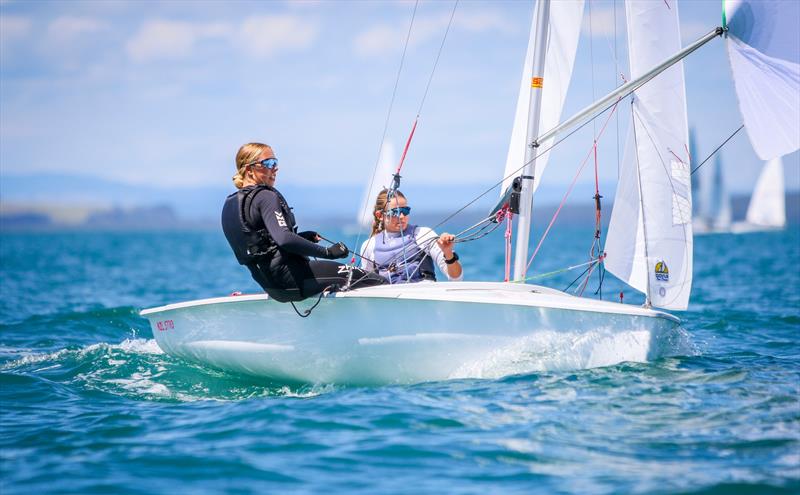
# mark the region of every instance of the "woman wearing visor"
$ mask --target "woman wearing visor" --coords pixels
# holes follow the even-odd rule
[[[341,241],[325,248],[318,243],[322,238],[314,231],[297,232],[294,216],[284,197],[275,187],[278,169],[278,162],[271,147],[260,143],[251,143],[241,146],[236,156],[236,173],[232,179],[238,191],[228,196],[222,209],[222,225],[224,233],[239,263],[248,267],[254,280],[273,298],[281,302],[298,301],[327,290],[337,290],[348,286],[354,288],[386,283],[381,277],[366,273],[357,268],[330,261],[313,260],[309,258],[338,259],[348,257],[349,250]]]
[[[457,253],[453,250],[455,238],[452,234],[446,233],[438,236],[432,229],[409,224],[410,207],[404,195],[399,191],[394,191],[390,200],[387,201],[388,191],[384,189],[378,195],[374,208],[374,218],[371,237],[361,246],[361,268],[367,271],[378,273],[391,283],[419,282],[425,280],[436,280],[434,265],[450,280],[457,281],[462,279],[462,267]]]

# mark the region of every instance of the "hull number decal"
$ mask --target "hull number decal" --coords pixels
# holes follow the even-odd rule
[[[160,331],[165,331],[169,330],[174,329],[174,324],[173,320],[169,319],[171,320],[165,320],[156,322],[156,326],[159,332]]]

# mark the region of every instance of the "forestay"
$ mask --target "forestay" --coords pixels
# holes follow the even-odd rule
[[[749,0],[727,0],[724,7],[725,21],[729,30],[727,46],[740,109],[753,148],[761,159],[767,160],[790,153],[800,148],[800,43],[800,35],[797,24],[800,17],[800,4],[797,0],[779,1]]]
[[[606,268],[631,286],[647,294],[648,300],[653,306],[679,310],[687,309],[692,279],[692,252],[691,199],[687,117],[683,65],[679,62],[634,92],[632,108],[632,123],[606,242]],[[636,78],[655,65],[681,49],[677,4],[673,2],[629,2],[626,7],[631,78]]]
[[[584,0],[565,0],[550,3],[549,39],[545,57],[542,93],[542,104],[539,129],[546,131],[556,126],[559,121],[571,78],[584,10]],[[520,88],[512,133],[504,174],[505,179],[501,189],[501,196],[506,194],[514,177],[520,174],[520,170],[525,162],[526,138],[532,83],[531,77],[535,40],[535,25],[532,24]],[[533,191],[537,190],[543,170],[547,164],[549,153],[545,153],[537,158]],[[551,145],[552,139],[540,144],[541,151],[547,149]],[[533,19],[537,19],[535,11]]]

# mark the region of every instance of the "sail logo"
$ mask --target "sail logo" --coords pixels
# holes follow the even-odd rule
[[[669,282],[669,270],[665,262],[662,260],[656,263],[654,271],[656,280],[664,282]]]
[[[274,211],[279,226],[283,227],[287,227],[287,224],[282,213],[277,211]]]

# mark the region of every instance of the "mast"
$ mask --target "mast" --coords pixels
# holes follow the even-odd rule
[[[521,280],[525,278],[527,266],[527,256],[530,233],[531,218],[533,207],[533,188],[536,169],[536,156],[538,152],[538,143],[535,139],[539,132],[539,128],[544,69],[550,10],[550,0],[539,0],[536,12],[536,36],[531,78],[531,96],[528,117],[528,125],[526,137],[526,142],[531,144],[526,147],[525,158],[525,165],[522,174],[519,218],[514,260],[514,280]]]

